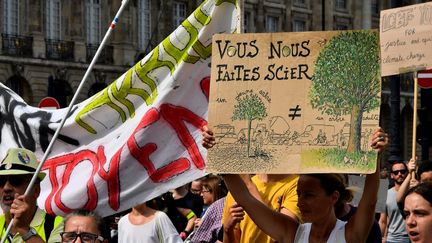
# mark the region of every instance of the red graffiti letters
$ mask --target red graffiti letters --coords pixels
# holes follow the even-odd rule
[[[99,195],[95,182],[97,174],[107,185],[109,206],[116,211],[120,208],[120,200],[121,182],[119,173],[122,161],[131,161],[135,160],[144,167],[148,175],[153,182],[158,183],[163,182],[190,169],[191,163],[188,158],[179,158],[168,163],[164,161],[151,161],[149,156],[157,150],[157,144],[149,142],[140,147],[144,137],[137,137],[138,132],[148,129],[151,131],[151,125],[155,123],[162,117],[173,129],[175,133],[187,151],[194,165],[199,169],[203,169],[205,165],[204,159],[201,155],[197,144],[187,128],[186,122],[200,129],[207,124],[205,120],[191,111],[183,107],[176,106],[169,104],[162,104],[159,111],[153,107],[143,116],[138,125],[129,137],[107,162],[107,160],[104,146],[99,146],[96,152],[86,149],[52,158],[45,162],[43,169],[48,170],[48,176],[52,189],[45,202],[45,208],[48,213],[54,213],[53,204],[59,209],[65,213],[72,211],[62,200],[62,194],[65,188],[70,182],[72,174],[77,175],[77,166],[83,162],[90,163],[89,169],[91,172],[89,178],[82,178],[85,184],[86,192],[73,191],[79,194],[85,193],[87,196],[87,200],[82,207],[93,211],[97,207]]]
[[[204,78],[200,81],[200,85],[201,89],[205,96],[206,96],[207,100],[209,99],[210,85],[210,77],[206,77]]]
[[[175,175],[183,172],[190,168],[188,159],[182,159],[174,161],[163,167],[158,169],[156,169],[152,161],[150,161],[149,156],[157,149],[157,145],[153,143],[149,143],[144,146],[140,148],[136,142],[135,138],[136,137],[132,136],[128,139],[127,143],[129,150],[132,155],[147,171],[152,181],[157,182],[161,182]],[[143,119],[135,130],[133,134],[136,134],[140,130],[146,128],[150,123],[148,122],[153,122],[159,119],[159,114],[156,110],[152,110],[147,113],[148,114],[150,113],[149,117],[154,118],[149,121]]]
[[[205,120],[193,113],[189,110],[183,107],[166,104],[162,104],[160,108],[161,110],[161,114],[166,121],[173,127],[180,140],[184,146],[187,149],[190,156],[195,165],[199,169],[204,169],[205,163],[199,151],[198,146],[186,127],[185,122],[188,122],[198,128],[203,129],[201,128],[207,124]]]
[[[84,206],[84,208],[91,210],[96,208],[98,196],[97,191],[92,179],[94,175],[95,175],[99,168],[99,160],[97,157],[96,153],[89,150],[83,150],[73,154],[69,154],[57,157],[46,161],[44,165],[44,169],[49,169],[49,178],[52,185],[52,190],[47,199],[45,205],[46,211],[49,213],[54,213],[52,207],[50,203],[53,197],[56,205],[59,209],[66,213],[72,211],[67,206],[63,204],[60,197],[63,190],[68,184],[70,180],[71,175],[75,168],[78,164],[84,161],[90,161],[92,164],[92,169],[91,178],[87,182],[87,192],[88,200]],[[57,181],[56,168],[63,165],[67,165],[66,166],[60,179],[60,183]]]

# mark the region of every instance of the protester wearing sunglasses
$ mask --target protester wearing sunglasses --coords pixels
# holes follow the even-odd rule
[[[405,162],[400,161],[395,163],[391,167],[391,171],[390,176],[394,183],[394,186],[388,190],[387,196],[386,207],[386,212],[382,213],[379,222],[381,230],[383,234],[383,238],[382,242],[393,243],[393,242],[402,243],[409,243],[410,241],[407,233],[405,229],[405,222],[397,203],[397,193],[401,188],[401,186],[408,174],[408,168]]]
[[[61,242],[64,243],[108,243],[108,236],[107,229],[103,220],[97,213],[91,211],[85,210],[78,210],[71,213],[66,216],[64,222],[64,230],[61,234]]]
[[[4,214],[0,215],[1,238],[4,238],[8,226],[13,216],[14,220],[11,230],[7,236],[6,242],[26,242],[30,243],[45,242],[60,242],[60,233],[63,227],[62,218],[48,215],[42,210],[37,207],[36,201],[40,191],[40,187],[39,182],[45,177],[45,173],[42,172],[37,175],[37,180],[31,192],[26,196],[23,195],[37,168],[37,160],[35,155],[29,150],[21,148],[12,148],[8,150],[6,155],[0,164],[0,205]]]

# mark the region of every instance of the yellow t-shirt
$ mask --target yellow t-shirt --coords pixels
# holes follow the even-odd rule
[[[300,219],[300,212],[297,206],[297,191],[296,193],[298,179],[298,175],[290,175],[285,178],[276,182],[264,183],[256,176],[252,177],[252,181],[256,186],[261,195],[261,197],[268,207],[276,211],[280,211],[282,208],[286,208]],[[243,220],[235,227],[240,227],[241,235],[240,243],[271,243],[272,239],[257,227],[250,217],[246,214]],[[230,193],[227,196],[223,214],[222,223],[224,219],[229,213],[229,208],[235,201]]]

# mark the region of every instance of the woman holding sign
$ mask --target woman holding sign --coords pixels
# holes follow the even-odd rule
[[[340,200],[343,200],[347,192],[342,180],[339,180],[340,176],[333,174],[313,174],[301,175],[299,179],[297,188],[298,198],[298,206],[301,212],[302,219],[305,223],[301,224],[280,213],[273,211],[253,197],[248,190],[251,182],[246,177],[242,177],[238,175],[224,175],[224,179],[230,191],[239,205],[241,205],[248,214],[259,227],[276,241],[280,243],[291,243],[324,242],[340,243],[351,242],[365,242],[373,223],[375,207],[377,199],[377,195],[379,184],[379,162],[376,171],[372,174],[366,176],[364,191],[358,207],[357,213],[347,222],[342,222],[336,218],[334,207]],[[371,147],[381,153],[388,142],[388,135],[380,128],[374,132],[371,142]],[[207,148],[211,148],[215,143],[214,138],[211,131],[207,130],[204,134],[203,145]]]

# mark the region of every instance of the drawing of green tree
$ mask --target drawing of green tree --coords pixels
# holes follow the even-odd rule
[[[246,120],[248,123],[247,147],[247,151],[248,157],[250,154],[251,136],[251,132],[252,122],[255,120],[261,120],[267,116],[266,108],[263,102],[260,97],[256,94],[251,92],[246,93],[246,94],[236,97],[237,102],[234,106],[234,110],[233,115],[231,119],[233,120]]]
[[[320,110],[322,114],[337,116],[351,114],[350,123],[350,133],[348,143],[347,152],[353,152],[360,151],[361,133],[361,125],[363,113],[376,109],[379,105],[379,101],[378,94],[380,90],[381,79],[379,65],[379,44],[377,32],[363,31],[351,31],[347,32],[342,32],[331,39],[327,45],[321,51],[315,64],[315,69],[312,79],[312,85],[309,95],[312,107]]]

